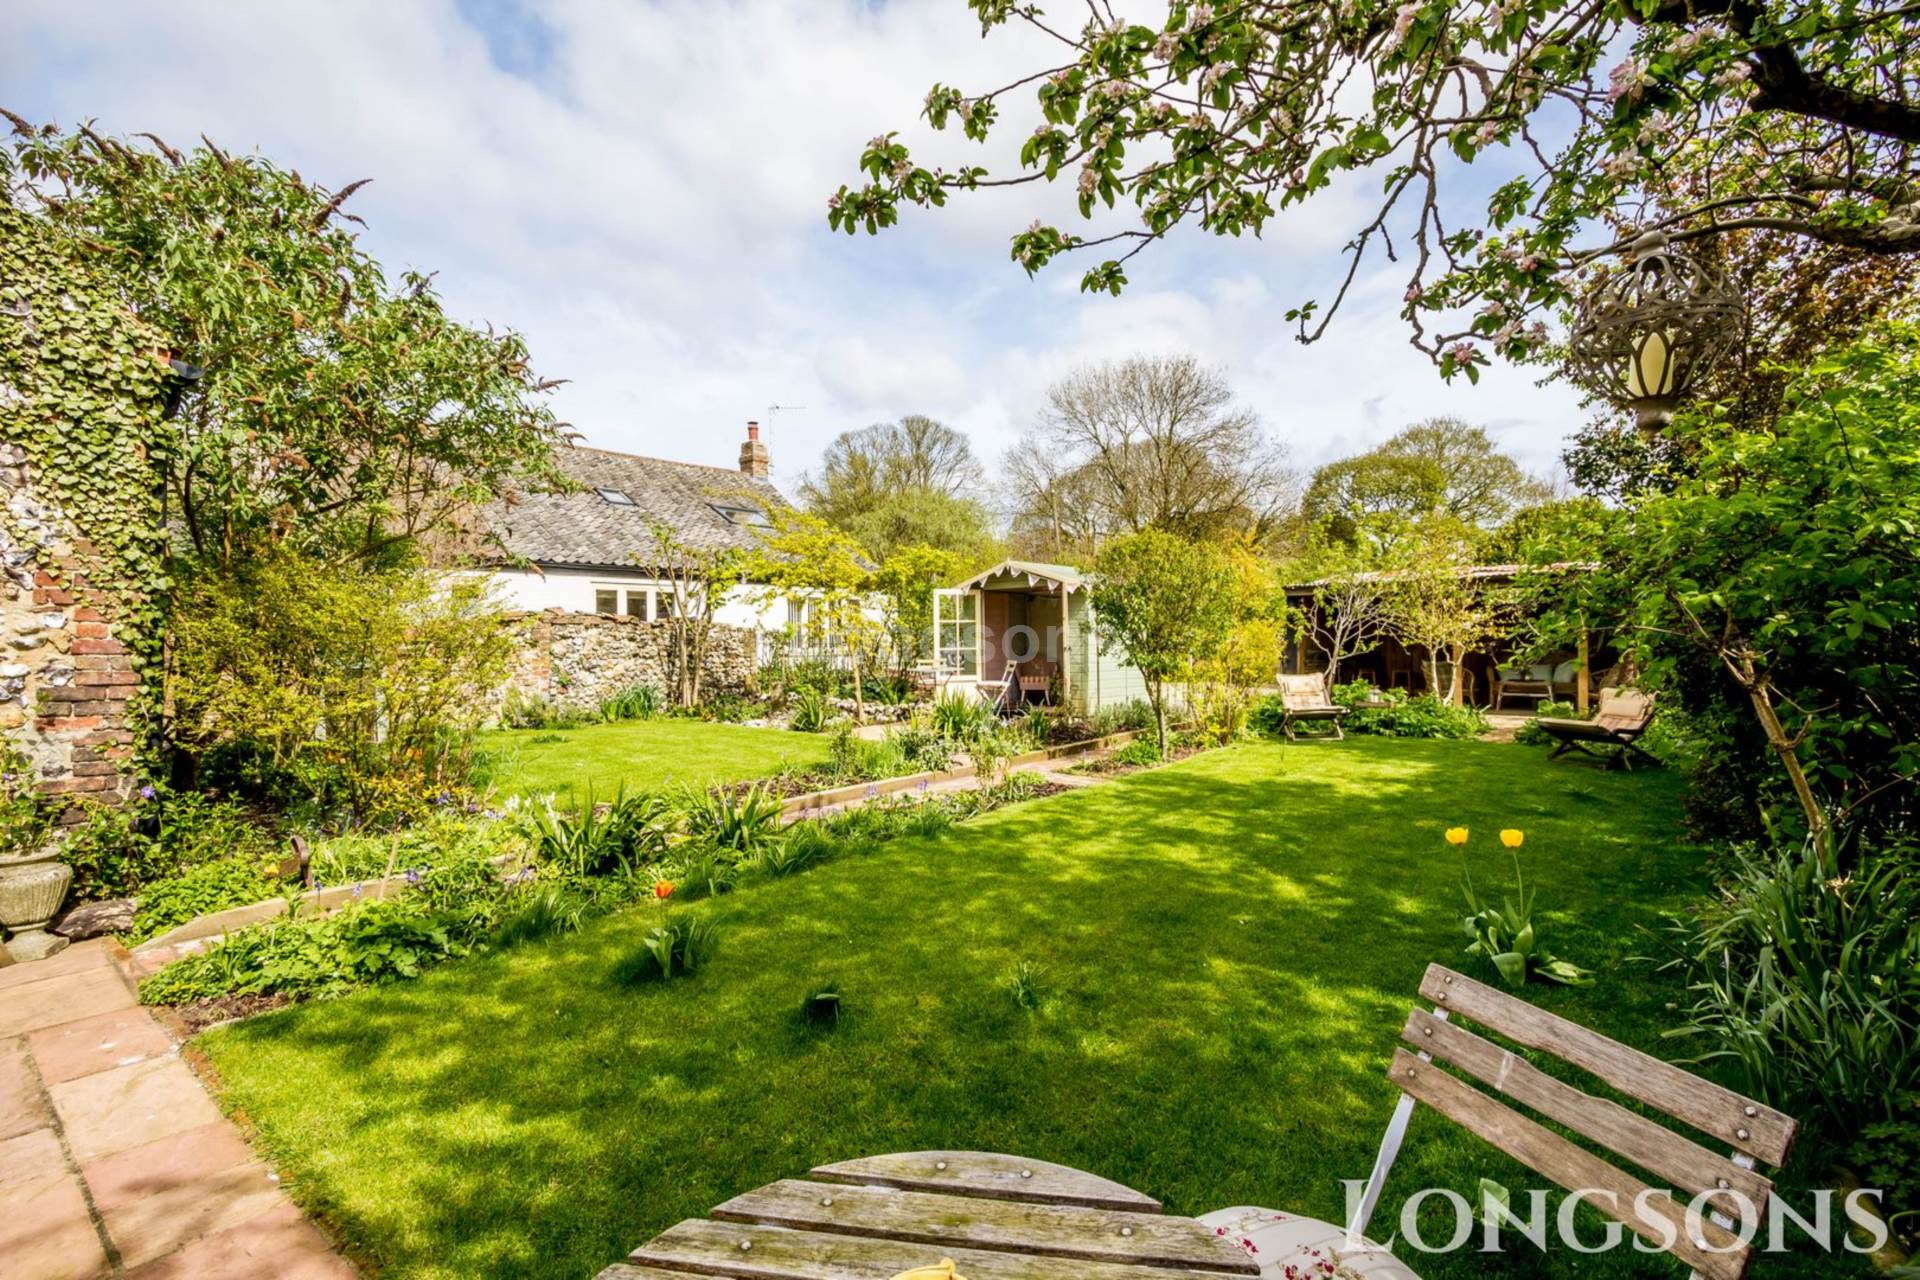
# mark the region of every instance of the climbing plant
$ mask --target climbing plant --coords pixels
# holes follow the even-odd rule
[[[0,439],[24,449],[31,484],[27,493],[0,507],[0,533],[9,573],[24,576],[21,588],[32,588],[34,568],[55,575],[61,585],[107,607],[120,638],[139,658],[157,632],[157,599],[166,586],[155,483],[146,452],[162,413],[169,376],[158,333],[134,315],[99,262],[43,221],[0,200]]]
[[[202,370],[150,447],[184,566],[229,571],[281,543],[333,562],[384,558],[523,484],[554,480],[550,450],[562,434],[543,398],[554,384],[537,378],[517,334],[460,324],[446,314],[429,274],[410,272],[394,283],[360,244],[346,203],[362,182],[330,190],[258,156],[233,156],[208,143],[183,152],[150,135],[136,143],[82,128],[66,134],[1,112],[15,132],[0,154],[0,188],[15,207],[79,242],[177,358]]]

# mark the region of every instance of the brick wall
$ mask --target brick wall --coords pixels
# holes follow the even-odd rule
[[[110,603],[87,577],[87,566],[95,562],[94,549],[75,533],[66,513],[34,487],[31,465],[19,445],[0,445],[0,502],[8,518],[0,523],[0,714],[0,732],[25,753],[40,776],[41,789],[50,794],[111,800],[125,795],[123,766],[134,750],[129,707],[141,684],[134,658],[115,632]]]

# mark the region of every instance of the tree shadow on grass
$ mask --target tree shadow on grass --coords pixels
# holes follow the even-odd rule
[[[1394,1096],[1384,1070],[1427,963],[1461,964],[1459,854],[1440,840],[1446,825],[1475,827],[1478,867],[1504,879],[1493,831],[1519,825],[1553,948],[1605,975],[1593,989],[1527,992],[1529,999],[1653,1050],[1672,989],[1627,963],[1662,908],[1676,908],[1700,887],[1696,854],[1676,843],[1677,781],[1664,775],[1559,774],[1526,750],[1480,744],[1357,742],[1240,748],[985,816],[936,839],[903,841],[690,909],[728,919],[719,959],[689,980],[623,989],[609,975],[657,914],[650,906],[595,923],[576,937],[448,966],[419,981],[257,1019],[205,1038],[235,1102],[249,1112],[303,1200],[322,1207],[395,1276],[589,1276],[670,1223],[811,1165],[877,1152],[949,1147],[1014,1151],[1115,1177],[1189,1213],[1250,1201],[1337,1219],[1343,1178],[1364,1177]],[[1436,1125],[1418,1127],[1406,1167],[1463,1185],[1513,1169]],[[845,993],[846,1017],[832,1030],[800,1031],[792,1014],[804,993],[830,979]],[[1638,1275],[1646,1259],[1533,1259],[1530,1274]],[[1023,960],[1039,978],[1036,1009],[1015,1002],[1005,979]],[[1432,1276],[1486,1274],[1474,1254],[1421,1266]]]

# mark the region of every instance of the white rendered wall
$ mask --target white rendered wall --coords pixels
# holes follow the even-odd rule
[[[627,574],[568,569],[490,571],[481,575],[491,583],[495,597],[502,608],[535,612],[554,608],[581,613],[595,613],[598,591],[611,589],[619,592],[619,610],[628,611],[628,592],[655,592],[655,617],[664,616],[658,601],[671,598],[671,585],[640,573]],[[750,585],[733,588],[715,611],[715,621],[723,625],[777,631],[789,624],[788,607],[784,597],[762,603],[759,589]]]

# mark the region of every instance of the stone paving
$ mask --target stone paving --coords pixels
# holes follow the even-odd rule
[[[298,1211],[268,1167],[254,1156],[236,1127],[224,1119],[165,1027],[140,1005],[110,941],[81,943],[48,960],[0,969],[0,1274],[11,1280],[348,1280],[358,1275]]]

